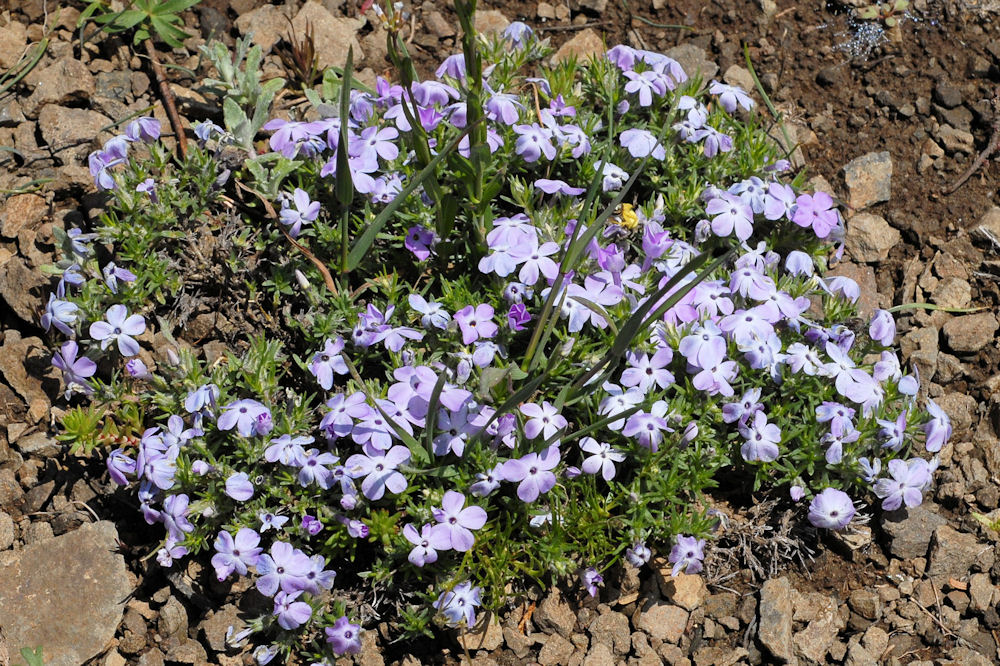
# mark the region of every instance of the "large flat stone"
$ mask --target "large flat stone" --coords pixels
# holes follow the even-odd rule
[[[24,549],[0,576],[0,623],[12,652],[17,653],[21,648],[43,646],[46,666],[78,666],[102,651],[113,638],[122,617],[126,599],[133,589],[123,557],[115,552],[117,532],[112,522],[102,521]]]

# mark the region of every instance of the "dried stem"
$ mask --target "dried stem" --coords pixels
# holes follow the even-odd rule
[[[943,194],[948,195],[952,194],[964,184],[1000,147],[1000,87],[996,87],[992,100],[993,112],[992,131],[990,139],[987,145],[984,149],[976,158],[970,167],[950,186],[943,189]]]
[[[179,152],[182,158],[186,157],[187,148],[186,137],[176,106],[174,96],[169,86],[165,72],[157,57],[155,48],[151,39],[145,39],[144,45],[158,83],[165,109],[174,132],[177,138]]]

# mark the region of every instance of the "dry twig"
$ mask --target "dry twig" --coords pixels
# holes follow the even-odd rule
[[[175,99],[168,82],[164,70],[157,57],[155,48],[151,39],[145,39],[144,44],[148,56],[152,64],[153,70],[159,86],[165,109],[176,137],[180,154],[182,158],[186,157],[187,144],[185,132],[176,108]]]
[[[968,169],[951,185],[943,189],[943,195],[950,195],[962,186],[971,176],[977,172],[980,168],[1000,147],[1000,85],[995,90],[991,102],[993,110],[992,132],[988,144],[976,158]]]

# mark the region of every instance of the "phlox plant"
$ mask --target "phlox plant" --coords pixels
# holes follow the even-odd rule
[[[207,561],[220,582],[249,576],[269,607],[232,640],[253,640],[261,664],[279,656],[318,664],[358,650],[376,612],[400,637],[477,623],[481,608],[502,608],[508,590],[572,579],[597,596],[605,571],[620,560],[641,568],[657,551],[679,572],[702,571],[713,527],[709,496],[725,474],[739,493],[786,492],[817,529],[844,529],[870,502],[890,510],[919,503],[952,427],[941,408],[917,401],[918,380],[897,361],[893,315],[880,310],[863,329],[848,328],[860,290],[852,280],[822,275],[843,236],[843,223],[829,194],[805,191],[769,139],[747,91],[690,76],[668,56],[619,45],[592,59],[540,66],[551,50],[521,23],[490,39],[474,34],[472,4],[458,1],[464,49],[420,79],[398,34],[399,14],[383,14],[398,81],[378,79],[374,91],[353,84],[349,66],[305,92],[310,104],[271,118],[250,160],[240,167],[223,159],[235,129],[204,123],[185,162],[170,158],[147,120],[91,157],[95,183],[110,199],[100,229],[68,231],[58,285],[42,320],[59,345],[54,360],[78,406],[70,430],[80,438],[88,425],[130,435],[106,457],[111,480],[130,489],[145,521],[165,528],[157,559],[164,568],[187,556]],[[223,267],[278,325],[211,365],[175,341],[167,284],[187,288],[185,233],[201,228],[211,238],[226,215],[243,225]],[[138,343],[154,326],[165,341],[156,366]],[[259,271],[240,270],[252,253]]]

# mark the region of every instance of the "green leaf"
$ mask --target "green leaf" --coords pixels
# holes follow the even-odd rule
[[[349,163],[348,144],[348,125],[350,98],[350,90],[351,74],[353,66],[353,48],[349,47],[341,86],[339,112],[340,122],[335,195],[342,206],[348,207],[353,199],[354,189]],[[346,237],[346,229],[342,229],[341,233]]]

